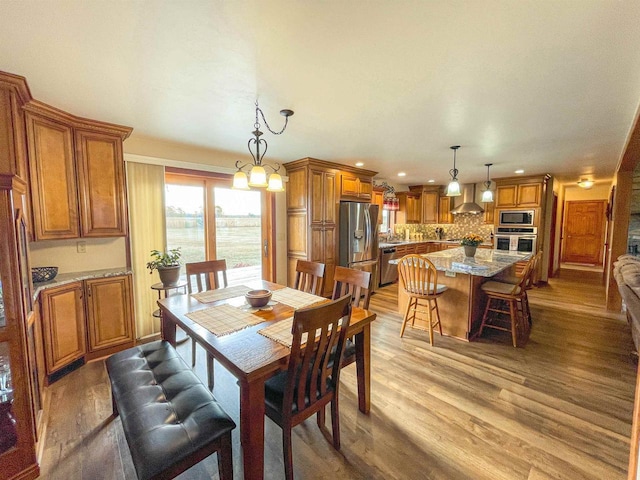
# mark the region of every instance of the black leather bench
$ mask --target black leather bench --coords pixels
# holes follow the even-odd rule
[[[173,478],[213,453],[218,452],[219,475],[222,480],[229,480],[233,478],[231,434],[236,425],[220,406],[212,394],[183,360],[171,344],[165,341],[158,341],[138,346],[118,353],[106,359],[106,368],[110,378],[114,415],[120,415],[125,435],[131,454],[137,475],[140,480]]]

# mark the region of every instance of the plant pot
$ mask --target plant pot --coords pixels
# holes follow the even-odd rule
[[[161,281],[164,286],[172,286],[177,284],[179,280],[180,274],[180,264],[175,266],[165,267],[159,267],[157,268]]]
[[[474,257],[476,253],[477,246],[464,245],[463,247],[464,247],[465,256],[468,257]]]

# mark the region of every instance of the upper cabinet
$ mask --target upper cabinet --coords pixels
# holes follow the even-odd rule
[[[37,101],[33,101],[25,106],[33,216],[35,240],[65,239],[83,237],[109,237],[126,235],[127,217],[122,141],[132,132],[130,128],[78,118]]]
[[[438,219],[438,223],[443,224],[450,224],[454,223],[453,213],[451,215],[451,211],[454,205],[454,197],[444,196],[444,195],[439,197]]]
[[[16,75],[0,72],[0,175],[14,175],[26,182],[28,181],[27,158],[24,115],[22,108],[31,98],[30,92],[24,78]]]
[[[372,175],[368,176],[357,176],[351,173],[342,173],[340,176],[340,200],[347,200],[370,201],[373,188]]]
[[[379,206],[378,212],[378,216],[377,223],[378,225],[382,224],[382,213],[384,205],[384,199],[385,187],[375,186],[373,187],[372,198],[371,203]]]
[[[421,211],[420,194],[413,192],[397,192],[396,195],[399,200],[399,209],[397,219],[397,223],[412,223],[416,224],[421,222]]]
[[[496,191],[496,208],[539,207],[541,200],[543,183],[523,183],[521,184],[505,184],[503,185],[497,184]]]

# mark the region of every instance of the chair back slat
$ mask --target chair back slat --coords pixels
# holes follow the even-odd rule
[[[226,271],[226,259],[187,263],[185,266],[186,271],[188,292],[195,293],[215,289],[228,287]],[[195,278],[195,286],[193,280]]]
[[[368,309],[370,301],[372,276],[370,272],[348,268],[336,265],[334,273],[334,287],[332,295],[332,299],[336,299],[348,294],[351,296],[353,306]]]
[[[317,295],[321,295],[323,287],[325,265],[322,263],[300,260],[298,260],[296,266],[296,275],[293,288],[305,292]]]
[[[424,257],[414,254],[403,256],[399,261],[398,266],[398,272],[400,280],[400,285],[409,295],[430,296],[436,295],[437,287],[437,269],[431,261]]]
[[[339,383],[340,365],[344,351],[346,335],[351,316],[351,296],[343,296],[337,300],[314,307],[296,310],[294,314],[292,330],[293,337],[284,396],[284,405],[295,405],[298,413],[313,407],[318,402],[325,399],[326,395],[337,395]],[[333,349],[336,355],[331,367],[328,367]]]

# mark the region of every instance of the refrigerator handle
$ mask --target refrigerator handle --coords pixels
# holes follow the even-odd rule
[[[370,253],[371,248],[370,244],[372,231],[371,230],[371,218],[370,213],[368,208],[364,208],[365,226],[365,251],[371,256],[371,251]]]

